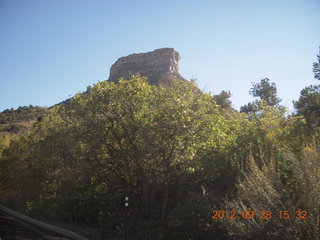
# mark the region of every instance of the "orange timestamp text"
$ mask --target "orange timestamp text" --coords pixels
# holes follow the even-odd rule
[[[266,220],[274,218],[283,219],[299,219],[303,220],[307,219],[307,214],[308,214],[306,210],[288,211],[287,210],[275,211],[266,210],[256,211],[237,211],[231,210],[229,211],[213,210],[211,218],[214,219],[264,219]]]

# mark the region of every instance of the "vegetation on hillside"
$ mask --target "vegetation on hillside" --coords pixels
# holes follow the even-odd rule
[[[0,124],[5,124],[17,122],[23,122],[28,121],[37,120],[38,117],[42,117],[47,111],[47,108],[43,107],[28,105],[30,106],[21,106],[16,109],[10,108],[12,109],[6,109],[2,112],[0,114]]]

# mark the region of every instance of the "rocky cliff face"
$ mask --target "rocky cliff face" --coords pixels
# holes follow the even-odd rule
[[[144,76],[148,76],[148,83],[155,85],[170,85],[170,83],[174,77],[182,80],[186,80],[179,74],[178,63],[180,59],[180,54],[172,48],[161,48],[163,49],[158,49],[151,52],[135,54],[128,55],[128,56],[119,58],[112,66],[110,72],[109,81],[117,81],[121,77],[128,79],[133,75],[138,73]]]

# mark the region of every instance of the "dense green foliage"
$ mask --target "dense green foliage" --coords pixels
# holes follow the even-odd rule
[[[15,122],[21,122],[26,121],[37,120],[38,117],[42,117],[47,111],[47,108],[43,107],[28,105],[30,106],[23,106],[19,107],[16,109],[10,108],[12,109],[7,109],[0,113],[0,124],[3,124]]]
[[[320,80],[320,47],[319,50],[319,55],[317,55],[317,62],[315,62],[313,63],[313,67],[314,77],[319,80]]]
[[[253,85],[250,91],[250,94],[255,97],[260,97],[260,99],[265,101],[268,105],[273,106],[275,106],[282,100],[277,97],[277,89],[275,83],[270,83],[268,78],[267,78],[260,80],[260,83],[253,83]]]
[[[294,102],[294,105],[297,110],[297,114],[304,116],[307,122],[310,127],[320,127],[320,85],[310,85],[301,91],[299,100]]]
[[[319,84],[317,85],[311,85],[304,88],[300,93],[300,97],[298,101],[293,102],[296,109],[298,115],[302,115],[306,119],[307,123],[311,130],[315,128],[320,127],[320,86]],[[318,62],[314,62],[313,65],[314,78],[320,80],[320,55],[317,55],[317,58]]]
[[[231,95],[230,91],[223,91],[225,90],[222,91],[218,94],[217,95],[213,95],[213,98],[217,104],[221,106],[221,108],[226,109],[226,108],[230,108],[232,107],[232,103],[230,99]]]
[[[25,211],[29,214],[43,218],[80,223],[98,227],[107,231],[123,234],[125,212],[124,197],[129,195],[128,219],[131,239],[319,239],[320,160],[318,127],[314,125],[308,126],[308,119],[303,116],[286,116],[277,96],[275,86],[267,80],[253,86],[252,93],[261,99],[255,102],[257,110],[247,114],[238,112],[230,107],[228,92],[215,96],[202,92],[192,83],[177,81],[169,88],[150,86],[142,76],[135,76],[130,80],[121,80],[117,83],[111,82],[101,82],[70,99],[67,104],[60,104],[51,109],[42,120],[35,123],[32,129],[21,136],[3,135],[0,139],[0,203]],[[248,210],[263,210],[282,211],[308,210],[308,219],[304,221],[294,219],[248,220],[212,219],[212,210],[235,210],[241,212]]]
[[[260,111],[261,107],[261,102],[263,102],[270,106],[277,107],[279,107],[279,102],[280,104],[281,100],[277,95],[277,89],[275,83],[271,82],[268,78],[264,78],[266,79],[262,79],[259,83],[252,83],[252,87],[249,92],[253,97],[259,97],[259,100],[257,100],[251,103],[249,103],[245,105],[240,107],[240,112],[251,113],[256,113]]]

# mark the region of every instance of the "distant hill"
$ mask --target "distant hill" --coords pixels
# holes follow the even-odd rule
[[[7,109],[0,113],[0,132],[3,132],[18,133],[24,130],[29,126],[47,113],[47,111],[48,111],[46,107],[34,106],[30,105],[28,106],[21,106],[16,109],[10,108],[12,109]]]

